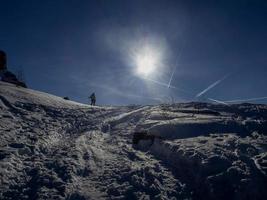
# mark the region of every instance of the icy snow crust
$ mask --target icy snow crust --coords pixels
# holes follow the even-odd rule
[[[18,87],[0,81],[0,199],[76,199],[80,200],[89,199],[267,199],[267,105],[242,104],[229,106],[216,105],[203,103],[189,103],[169,105],[145,106],[107,107],[89,106],[70,101],[48,94]],[[132,145],[133,132],[147,130],[151,135],[160,136],[153,140],[141,141],[136,145]]]

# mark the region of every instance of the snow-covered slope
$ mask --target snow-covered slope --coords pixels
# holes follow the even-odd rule
[[[89,106],[70,101],[48,94],[18,87],[0,81],[0,199],[132,199],[267,199],[267,106],[263,105],[242,104],[229,106],[215,105],[203,103],[190,103],[170,105],[117,107]],[[132,144],[133,132],[146,130],[156,139],[152,140],[140,140],[136,146]]]

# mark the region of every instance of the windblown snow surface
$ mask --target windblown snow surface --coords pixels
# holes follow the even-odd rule
[[[267,105],[242,104],[228,106],[202,103],[187,103],[168,105],[107,107],[109,106],[89,106],[62,99],[63,98],[0,82],[0,199],[66,199],[71,200],[98,199],[237,199],[267,199]],[[162,139],[148,140],[142,140],[136,145],[132,144],[133,132],[147,130],[151,134],[159,136]]]

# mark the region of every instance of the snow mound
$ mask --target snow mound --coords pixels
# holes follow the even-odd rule
[[[30,104],[36,104],[40,105],[56,107],[61,108],[73,108],[84,107],[88,107],[88,105],[83,104],[68,100],[64,100],[63,98],[42,92],[37,91],[16,86],[12,84],[0,81],[0,97],[3,103],[5,102],[9,102],[10,104],[14,104],[17,102],[25,103]]]
[[[267,143],[267,136],[262,135],[257,138],[250,137],[242,138],[232,134],[215,134],[208,137],[206,136],[201,136],[193,138],[170,141],[164,141],[156,140],[155,142],[150,148],[151,153],[171,166],[176,175],[181,181],[186,183],[190,186],[193,193],[193,197],[197,199],[202,198],[204,194],[206,199],[224,199],[228,198],[232,199],[234,193],[234,199],[264,199],[266,196],[266,186],[267,180],[266,171],[266,150],[260,146]],[[259,153],[263,151],[265,151],[265,153]]]

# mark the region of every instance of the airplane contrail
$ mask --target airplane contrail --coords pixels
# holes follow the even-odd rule
[[[229,106],[230,105],[225,102],[220,100],[218,100],[211,98],[207,98],[208,100],[213,101],[217,103]]]
[[[251,101],[255,101],[267,99],[267,95],[266,97],[259,97],[255,98],[243,99],[229,100],[223,102],[230,103],[235,103],[242,102]]]
[[[168,87],[169,89],[173,78],[173,76],[174,74],[178,65],[181,55],[185,46],[186,40],[184,40],[184,42],[182,46],[179,54],[176,62],[171,75],[170,79],[168,83]]]
[[[140,77],[146,80],[148,80],[159,85],[163,86],[177,90],[178,90],[184,93],[191,95],[192,95],[194,94],[184,89],[173,86],[159,81],[154,80],[149,78],[144,77]]]
[[[148,78],[144,77],[142,77],[143,79],[148,80],[157,84],[168,87],[168,84],[158,81]],[[174,86],[170,86],[172,88],[176,88]]]
[[[174,73],[176,70],[176,66],[178,65],[175,65],[175,66],[172,73],[168,84],[168,88],[170,88],[170,87]]]
[[[222,78],[216,81],[210,85],[205,89],[196,95],[196,98],[199,97],[203,95],[211,89],[213,88],[227,78],[230,74],[225,75],[223,78]]]

